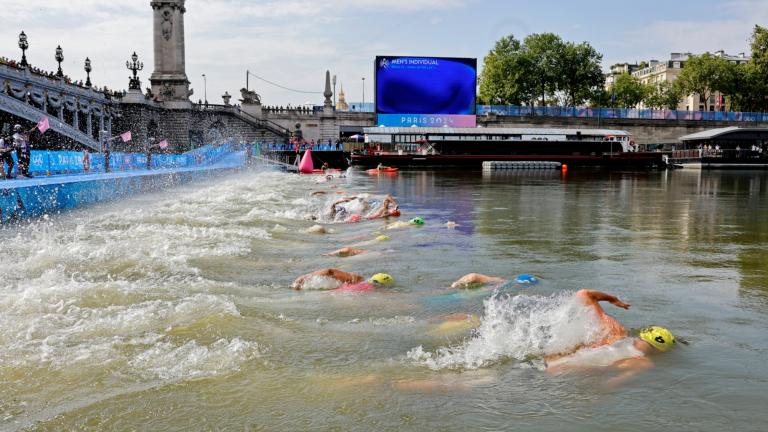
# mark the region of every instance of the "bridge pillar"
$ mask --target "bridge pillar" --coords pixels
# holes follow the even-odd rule
[[[151,5],[154,15],[154,70],[150,78],[152,90],[158,101],[162,102],[168,108],[191,108],[189,84],[185,70],[185,49],[184,26],[185,0],[151,0]]]
[[[77,130],[79,130],[79,112],[80,110],[78,105],[79,105],[78,101],[76,100],[74,104],[73,117],[73,122],[72,126]]]

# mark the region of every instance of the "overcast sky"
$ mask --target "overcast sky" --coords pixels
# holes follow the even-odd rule
[[[530,33],[553,32],[570,41],[588,41],[604,55],[603,69],[617,62],[667,58],[670,52],[702,52],[723,49],[730,53],[749,52],[749,37],[755,24],[768,25],[768,0],[646,0],[639,2],[584,0],[578,1],[456,0],[187,0],[185,17],[187,74],[195,93],[192,99],[204,98],[203,74],[207,75],[208,101],[219,104],[224,91],[239,97],[239,89],[245,86],[246,69],[270,81],[298,90],[322,92],[326,68],[338,76],[349,101],[360,102],[365,81],[365,100],[371,102],[373,86],[373,62],[376,55],[454,56],[478,58],[480,64],[497,39],[510,33],[521,39]],[[55,70],[54,50],[59,43],[65,51],[64,71],[71,77],[84,80],[83,61],[87,55],[93,61],[93,85],[127,89],[129,72],[124,63],[135,50],[146,65],[140,76],[144,88],[153,69],[152,46],[152,11],[147,0],[0,0],[0,56],[20,59],[17,41],[21,29],[29,36],[28,62],[47,70]],[[250,86],[258,92],[266,105],[322,104],[322,95],[289,92],[251,77]]]

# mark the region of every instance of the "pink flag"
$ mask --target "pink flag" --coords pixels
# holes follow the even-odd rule
[[[166,149],[168,147],[168,143],[167,140],[164,139],[158,143],[159,148],[162,149]]]
[[[49,120],[47,116],[43,116],[39,121],[37,124],[37,128],[39,129],[41,133],[44,133],[50,128],[49,124]]]
[[[131,141],[132,137],[131,131],[127,131],[121,134],[120,135],[120,136],[123,142],[126,142]]]

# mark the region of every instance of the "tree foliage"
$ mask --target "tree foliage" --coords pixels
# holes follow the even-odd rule
[[[603,56],[587,43],[576,44],[564,41],[557,35],[550,33],[528,35],[521,43],[511,35],[500,39],[485,58],[484,67],[480,76],[480,99],[486,103],[517,104],[523,103],[531,105],[537,102],[545,106],[549,101],[558,100],[566,105],[575,105],[583,103],[590,98],[594,89],[604,84],[600,64]]]
[[[627,73],[616,76],[614,84],[611,89],[611,107],[633,108],[645,99],[647,90],[645,86],[635,77]]]
[[[667,82],[662,82],[657,85],[649,84],[645,86],[645,97],[643,101],[645,105],[650,108],[676,110],[684,93],[678,82],[671,83]]]

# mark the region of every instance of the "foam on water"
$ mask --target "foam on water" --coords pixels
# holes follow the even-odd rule
[[[478,369],[506,359],[521,362],[533,360],[537,366],[543,367],[542,356],[568,352],[582,344],[596,341],[601,337],[602,331],[597,317],[593,310],[584,306],[571,292],[546,297],[527,295],[510,296],[505,294],[493,295],[484,301],[484,311],[480,325],[472,335],[460,344],[429,351],[420,346],[412,349],[406,354],[409,359],[433,369]]]
[[[46,377],[51,373],[84,373],[92,376],[118,374],[145,379],[183,379],[231,372],[266,348],[248,337],[229,335],[230,322],[242,319],[234,299],[223,294],[231,283],[206,279],[200,265],[213,258],[250,257],[254,245],[273,241],[269,231],[280,232],[269,219],[290,220],[312,212],[309,199],[296,196],[302,181],[295,176],[265,172],[180,188],[172,192],[137,196],[125,201],[97,206],[52,218],[44,218],[0,231],[0,260],[4,277],[0,278],[0,379],[6,374]]]

